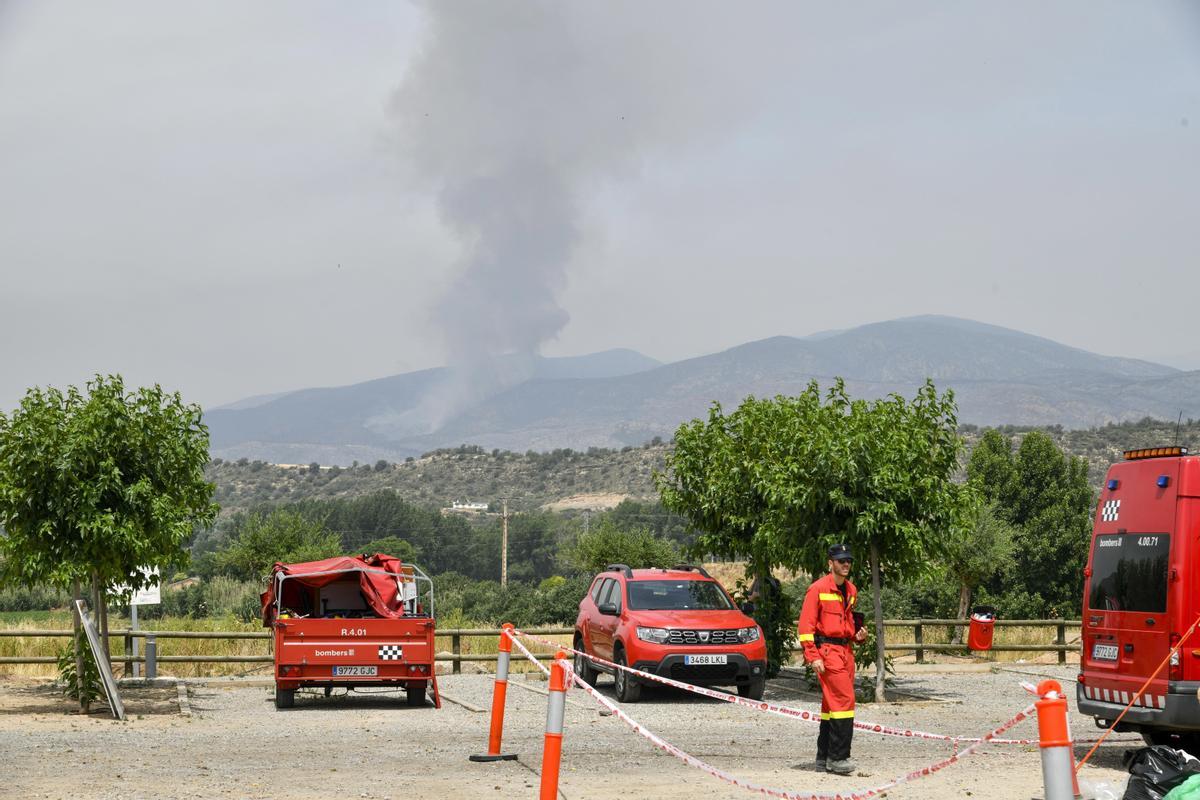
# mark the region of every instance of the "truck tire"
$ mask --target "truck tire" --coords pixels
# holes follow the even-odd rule
[[[414,707],[424,707],[426,704],[426,688],[424,684],[414,686],[410,686],[406,689],[407,697],[407,705]]]
[[[641,695],[642,685],[625,670],[617,668],[615,672],[614,680],[617,699],[623,703],[630,703],[637,702]],[[624,650],[618,648],[614,655],[614,662],[622,667],[627,665]]]
[[[765,691],[766,683],[765,677],[753,678],[748,682],[737,686],[737,692],[740,697],[756,700],[762,700]]]
[[[275,693],[275,705],[277,709],[293,708],[294,704],[295,689],[283,689],[277,686]]]

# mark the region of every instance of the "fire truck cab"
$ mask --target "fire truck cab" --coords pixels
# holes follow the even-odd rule
[[[1110,467],[1098,501],[1084,586],[1081,665],[1076,696],[1080,712],[1092,715],[1099,727],[1140,732],[1147,741],[1192,749],[1200,742],[1200,630],[1193,631],[1175,656],[1167,657],[1200,616],[1200,456],[1188,456],[1185,447],[1165,447],[1126,451],[1124,460]],[[1118,723],[1117,717],[1131,703],[1129,709]]]
[[[334,688],[386,687],[406,689],[408,705],[425,706],[427,689],[432,688],[434,707],[441,708],[436,678],[432,582],[419,568],[383,554],[288,564],[276,563],[262,598],[262,625],[273,629],[277,709],[292,707],[296,689],[323,688],[327,697]]]

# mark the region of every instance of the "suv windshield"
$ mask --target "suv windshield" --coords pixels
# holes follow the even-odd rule
[[[628,586],[629,608],[641,610],[725,610],[733,607],[727,596],[715,582],[698,580],[650,580],[646,581],[629,581]]]
[[[1166,607],[1168,557],[1170,538],[1167,534],[1130,534],[1097,535],[1094,549],[1089,607],[1095,610],[1146,612],[1164,612]]]

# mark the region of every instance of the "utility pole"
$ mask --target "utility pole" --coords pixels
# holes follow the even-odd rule
[[[501,582],[501,587],[507,586],[508,536],[508,523],[507,498],[502,499],[502,545]]]

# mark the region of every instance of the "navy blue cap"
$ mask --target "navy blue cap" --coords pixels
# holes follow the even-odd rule
[[[838,560],[853,559],[849,546],[843,543],[839,543],[831,546],[828,551],[828,557],[832,560]]]

